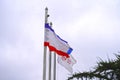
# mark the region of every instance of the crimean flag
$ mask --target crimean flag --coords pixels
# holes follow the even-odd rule
[[[60,38],[50,26],[47,22],[45,25],[45,37],[44,46],[48,46],[50,51],[54,51],[56,53],[61,56],[66,56],[68,58],[70,53],[71,53],[73,49],[69,46],[68,42]]]

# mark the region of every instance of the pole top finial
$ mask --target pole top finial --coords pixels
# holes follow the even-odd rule
[[[45,9],[46,10],[48,10],[47,6]]]
[[[48,12],[48,8],[46,6],[45,11],[45,23],[49,22],[48,21],[48,16],[49,18]]]

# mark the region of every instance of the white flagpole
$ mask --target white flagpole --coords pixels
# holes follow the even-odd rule
[[[53,68],[54,72],[53,70],[53,77],[54,75],[53,79],[56,80],[56,53],[54,53],[54,70]]]
[[[53,52],[53,80],[56,80],[56,54],[57,53]],[[50,24],[52,28],[52,23],[50,23]]]
[[[47,52],[47,47],[44,46],[44,54],[43,54],[43,80],[46,80],[46,52]],[[45,23],[47,23],[48,20],[48,8],[47,7],[45,8]],[[45,33],[44,33],[44,39],[45,39]],[[44,32],[45,32],[45,31]]]
[[[51,80],[51,63],[52,59],[51,54],[52,54],[50,50],[49,53],[49,74],[48,72],[49,75],[48,80]]]
[[[56,53],[53,52],[53,76],[53,80],[56,80]],[[50,51],[49,53],[49,80],[51,80],[52,77],[51,76],[52,72],[51,74],[52,70],[51,72],[52,67],[51,69],[52,59],[52,53]],[[50,26],[52,27],[52,22],[50,22]]]
[[[52,58],[52,53],[53,52],[49,51],[49,74],[48,72],[49,76],[48,79],[51,80],[51,73],[52,75],[51,70]],[[50,26],[52,27],[52,22],[50,22]]]

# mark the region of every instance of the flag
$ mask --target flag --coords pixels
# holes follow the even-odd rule
[[[58,59],[57,60],[60,65],[61,65],[70,72],[72,73],[73,71],[73,67],[72,69],[73,65],[77,62],[76,61],[71,54],[69,58],[67,58],[63,56],[58,56]]]
[[[70,53],[71,53],[73,49],[69,46],[68,42],[60,38],[55,32],[49,25],[47,22],[45,25],[45,37],[44,46],[48,46],[50,51],[54,51],[55,52],[59,55],[62,56],[66,56],[68,58]]]

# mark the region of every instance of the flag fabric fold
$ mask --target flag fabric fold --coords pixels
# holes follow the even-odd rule
[[[53,51],[57,53],[58,55],[67,57],[68,58],[70,53],[71,53],[73,49],[69,46],[68,42],[60,38],[55,32],[49,25],[47,22],[45,25],[45,37],[44,46],[48,46],[50,51]]]
[[[73,65],[77,62],[76,61],[73,57],[71,54],[69,58],[67,58],[63,56],[58,56],[58,59],[57,60],[60,65],[61,65],[70,72],[73,73],[73,67],[72,69]]]

